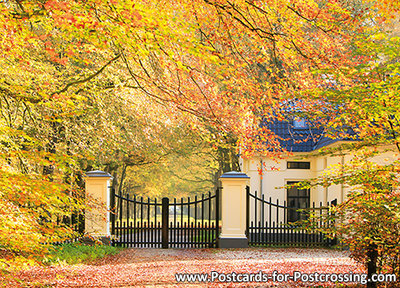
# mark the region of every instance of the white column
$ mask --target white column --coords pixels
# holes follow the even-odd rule
[[[95,171],[91,171],[86,173],[85,182],[85,187],[86,191],[87,199],[95,201],[89,201],[88,203],[91,208],[85,212],[85,232],[92,236],[99,237],[110,237],[110,217],[109,213],[110,199],[110,184],[112,177],[109,173],[97,170]]]
[[[219,248],[243,248],[248,247],[248,240],[246,236],[246,185],[248,185],[250,177],[249,177],[244,173],[232,171],[225,173],[219,178],[222,183],[221,202],[221,217],[222,227],[219,239]]]

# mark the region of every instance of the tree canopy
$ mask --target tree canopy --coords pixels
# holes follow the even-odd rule
[[[157,159],[173,162],[177,155],[191,155],[208,151],[213,146],[218,157],[234,163],[232,144],[241,148],[242,157],[247,157],[255,153],[263,153],[272,157],[281,157],[283,152],[274,134],[259,122],[284,119],[283,107],[288,99],[299,98],[298,104],[302,110],[314,112],[310,117],[329,116],[324,123],[334,133],[336,128],[354,124],[363,139],[375,139],[389,131],[392,138],[383,136],[379,139],[397,139],[397,72],[398,39],[371,30],[398,10],[398,2],[379,1],[376,6],[355,1],[314,0],[297,1],[289,0],[265,1],[242,0],[146,1],[129,1],[98,0],[80,1],[63,0],[11,1],[0,2],[0,153],[1,157],[0,224],[7,233],[0,235],[0,247],[19,257],[35,251],[42,255],[45,240],[56,235],[65,236],[68,227],[55,225],[57,217],[67,217],[72,210],[82,210],[82,173],[87,169],[102,167],[122,179],[128,166],[132,174],[139,165],[155,163]],[[203,174],[210,174],[206,159],[198,164]],[[371,66],[381,53],[385,54],[384,64]],[[33,235],[27,243],[22,240],[27,231]],[[374,93],[373,99],[362,95]],[[176,179],[185,178],[181,171]],[[19,226],[14,223],[32,223]],[[162,169],[162,165],[152,168]]]

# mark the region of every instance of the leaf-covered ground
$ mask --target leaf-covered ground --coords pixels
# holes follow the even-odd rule
[[[8,287],[306,287],[322,285],[336,287],[334,283],[295,283],[291,282],[277,283],[268,282],[264,283],[177,283],[175,279],[175,273],[210,273],[214,271],[229,273],[233,272],[240,273],[256,273],[261,270],[265,273],[272,273],[275,269],[280,273],[291,273],[298,271],[305,273],[317,272],[322,273],[364,273],[363,268],[350,259],[346,252],[333,250],[289,248],[283,249],[272,248],[224,249],[153,249],[144,248],[140,249],[127,249],[116,255],[107,257],[93,263],[84,265],[41,267],[36,267],[18,274],[14,278],[19,278],[21,282],[7,283]]]

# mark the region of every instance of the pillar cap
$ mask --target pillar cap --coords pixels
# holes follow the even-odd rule
[[[231,172],[227,172],[220,176],[220,179],[227,179],[225,178],[233,179],[247,179],[251,178],[244,173],[242,172],[233,171],[229,171]]]
[[[107,172],[106,172],[99,170],[95,170],[93,171],[89,171],[85,173],[85,176],[88,177],[102,177],[113,178],[112,175]]]

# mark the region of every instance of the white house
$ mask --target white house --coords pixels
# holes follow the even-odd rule
[[[264,199],[268,201],[270,197],[274,204],[278,199],[281,206],[285,203],[289,207],[305,208],[310,206],[314,202],[317,208],[322,202],[323,206],[336,199],[338,204],[344,201],[349,188],[342,185],[336,185],[326,188],[322,187],[318,187],[307,190],[300,190],[296,188],[284,189],[285,185],[320,176],[324,170],[335,164],[345,163],[352,158],[350,153],[344,153],[344,156],[315,156],[315,152],[324,147],[332,147],[337,146],[345,142],[357,141],[353,139],[332,139],[324,136],[324,129],[312,127],[312,123],[300,118],[283,121],[277,121],[269,125],[269,129],[282,139],[280,142],[282,146],[293,153],[293,156],[283,160],[275,160],[261,156],[254,156],[249,159],[240,159],[241,170],[250,177],[250,190],[253,195],[256,191],[260,197],[264,194]],[[385,152],[374,158],[371,161],[384,163],[393,162],[396,157],[395,152]]]

